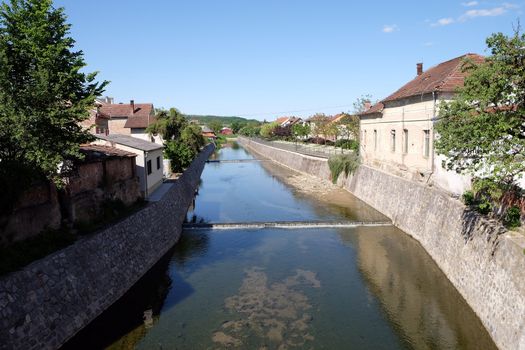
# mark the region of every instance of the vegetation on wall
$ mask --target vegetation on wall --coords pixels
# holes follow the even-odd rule
[[[354,152],[355,153],[336,155],[329,158],[328,163],[331,174],[332,183],[336,183],[338,178],[339,178],[340,174],[344,172],[345,176],[348,177],[348,175],[352,174],[356,171],[360,164],[360,160],[358,155]]]
[[[84,73],[82,69],[86,66],[82,51],[74,51],[75,40],[69,36],[71,27],[66,21],[66,16],[62,8],[53,8],[51,0],[14,0],[0,3],[0,187],[0,212],[9,213],[18,196],[36,179],[46,179],[54,182],[60,188],[62,184],[63,166],[68,159],[82,158],[79,148],[79,144],[89,141],[91,136],[78,123],[88,118],[96,96],[101,95],[107,82],[96,83],[96,73]]]

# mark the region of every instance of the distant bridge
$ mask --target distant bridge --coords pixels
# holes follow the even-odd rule
[[[183,228],[187,230],[192,229],[210,229],[219,230],[248,229],[278,228],[293,229],[316,228],[341,228],[364,227],[373,227],[392,226],[392,223],[388,221],[374,221],[370,222],[358,221],[279,221],[277,222],[247,222],[225,223],[187,223],[183,224]]]

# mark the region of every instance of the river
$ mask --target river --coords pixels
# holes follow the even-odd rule
[[[393,226],[383,227],[208,230],[186,230],[178,244],[118,302],[63,347],[63,349],[308,349],[497,349],[476,316],[419,243]],[[213,223],[282,221],[328,221],[335,220],[384,221],[385,217],[343,190],[331,188],[269,162],[250,161],[237,163],[207,163],[195,202],[188,214],[188,221]],[[254,159],[245,149],[235,146],[221,149],[216,156],[217,160]]]

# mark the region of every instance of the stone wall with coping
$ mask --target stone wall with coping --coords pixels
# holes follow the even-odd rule
[[[206,161],[214,150],[214,145],[208,145],[199,155],[160,201],[152,203],[140,211],[116,224],[92,236],[79,240],[74,244],[45,258],[31,264],[22,270],[0,278],[0,349],[54,349],[58,348],[115,302],[149,270],[179,239],[183,220],[191,203]]]
[[[504,349],[525,349],[525,237],[519,233],[508,232],[498,223],[468,210],[462,203],[445,192],[362,165],[353,176],[344,179],[344,174],[340,176],[338,183],[357,197],[392,219],[395,225],[419,241],[478,316],[499,348]],[[292,169],[329,180],[329,169],[326,159],[315,158],[257,143],[245,138],[241,138],[237,141],[245,147]]]

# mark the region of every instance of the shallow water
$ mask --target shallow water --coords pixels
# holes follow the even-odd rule
[[[63,348],[76,349],[224,349],[228,348],[251,349],[496,349],[492,341],[476,316],[418,243],[394,227],[359,227],[340,229],[191,230],[184,232],[180,243],[122,299]],[[345,206],[326,203],[288,187],[282,179],[294,174],[288,170],[265,163],[210,163],[206,165],[195,207],[187,214],[190,220],[212,222],[355,219],[364,221],[384,220],[383,216],[348,194]],[[242,148],[227,148],[220,151],[218,159],[245,159],[253,157]]]

